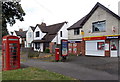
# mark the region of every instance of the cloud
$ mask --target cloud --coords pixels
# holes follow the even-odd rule
[[[23,9],[24,9],[25,13],[26,13],[25,20],[24,22],[20,22],[16,21],[18,22],[12,27],[12,29],[11,28],[8,30],[12,30],[16,29],[21,28],[28,29],[28,27],[32,25],[33,26],[35,26],[35,24],[40,23],[43,21],[49,25],[54,24],[59,22],[68,21],[70,25],[71,25],[77,21],[90,12],[90,11],[98,1],[102,4],[109,8],[111,10],[116,13],[118,12],[118,7],[117,9],[118,1],[120,0],[88,0],[90,1],[86,0],[21,0],[21,4]],[[108,6],[109,5],[111,6]]]

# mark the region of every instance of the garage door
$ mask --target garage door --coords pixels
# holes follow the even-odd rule
[[[106,42],[103,40],[97,40],[93,41],[88,41],[84,42],[86,43],[86,48],[85,46],[86,50],[85,52],[87,53],[84,55],[97,56],[105,56],[105,51],[103,50],[98,50],[97,45],[98,47],[98,42]]]

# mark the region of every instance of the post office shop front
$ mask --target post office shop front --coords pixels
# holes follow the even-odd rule
[[[120,36],[116,35],[118,36],[114,35],[116,36],[107,36],[93,37],[86,37],[82,39],[85,41],[85,55],[88,56],[99,56],[114,57],[118,57],[120,53],[119,50],[120,52],[120,47],[119,49],[120,45]]]

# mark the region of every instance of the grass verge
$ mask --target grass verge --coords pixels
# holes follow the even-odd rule
[[[30,67],[26,68],[20,69],[15,70],[5,71],[2,72],[2,80],[76,80],[74,79],[69,77],[56,73],[50,72],[46,70],[39,69],[37,68]]]

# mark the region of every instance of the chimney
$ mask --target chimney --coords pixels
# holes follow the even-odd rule
[[[24,31],[22,30],[24,29],[19,29],[20,32]]]
[[[42,22],[40,26],[45,27],[46,27],[46,23],[44,23]]]

